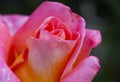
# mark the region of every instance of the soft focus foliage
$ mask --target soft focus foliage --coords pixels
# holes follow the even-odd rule
[[[120,54],[119,49],[120,43],[119,45],[120,39],[119,40],[120,32],[120,25],[119,21],[120,17],[120,9],[119,11],[120,5],[120,1],[118,0],[102,0],[104,1],[98,0],[56,0],[57,1],[63,2],[65,4],[69,5],[72,9],[73,11],[78,13],[84,17],[86,19],[87,23],[87,27],[90,28],[96,28],[101,30],[102,31],[103,39],[102,43],[97,49],[93,50],[93,56],[94,54],[96,55],[100,58],[102,67],[102,69],[96,77],[93,82],[119,82],[120,80],[119,75],[120,63]],[[24,0],[1,0],[0,5],[0,13],[2,14],[13,13],[30,14],[43,0],[28,0],[30,1]],[[55,1],[55,0],[51,0],[51,1]]]

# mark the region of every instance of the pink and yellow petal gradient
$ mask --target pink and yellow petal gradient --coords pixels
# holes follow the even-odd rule
[[[0,15],[0,82],[92,82],[93,79],[97,73],[100,69],[99,60],[97,57],[93,56],[89,56],[91,50],[99,45],[101,41],[101,35],[99,30],[87,29],[85,27],[85,19],[80,16],[72,12],[72,10],[68,7],[61,3],[57,2],[53,2],[45,1],[29,16],[15,14],[9,15]]]

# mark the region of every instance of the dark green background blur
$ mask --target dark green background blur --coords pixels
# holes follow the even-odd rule
[[[86,22],[86,27],[89,28],[99,29],[101,31],[102,35],[102,42],[95,50],[94,48],[91,54],[99,57],[101,65],[101,69],[93,81],[94,82],[120,82],[120,71],[119,73],[120,67],[120,43],[119,45],[120,39],[120,0],[48,0],[51,1],[58,1],[63,3],[69,6],[72,10],[80,15],[85,18]],[[1,0],[0,3],[0,13],[3,14],[13,14],[15,13],[29,15],[45,0]]]

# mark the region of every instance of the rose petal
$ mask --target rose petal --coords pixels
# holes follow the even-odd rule
[[[0,51],[2,51],[1,53],[3,54],[0,54],[0,57],[5,58],[5,59],[7,58],[7,55],[5,55],[5,54],[8,54],[8,50],[9,50],[10,44],[11,43],[11,36],[5,24],[3,23],[3,21],[0,19]],[[4,54],[4,55],[3,55]]]
[[[8,50],[9,49],[11,37],[9,32],[6,26],[1,20],[0,18],[0,82],[21,82],[19,80],[9,68],[6,63]]]
[[[15,35],[14,40],[14,44],[17,49],[18,52],[22,51],[26,45],[25,44],[26,40],[29,36],[34,35],[34,34],[36,30],[46,18],[50,16],[54,16],[58,18],[66,24],[68,28],[69,26],[69,28],[74,31],[78,31],[82,37],[84,35],[85,29],[84,30],[85,26],[85,22],[84,19],[76,14],[73,13],[70,8],[60,3],[56,2],[51,2],[45,1],[45,2],[40,5],[42,6],[39,6],[36,10],[30,17],[28,20],[23,26]]]
[[[87,39],[88,37],[89,42],[88,43],[92,46],[90,47],[94,48],[100,44],[101,42],[101,35],[100,31],[96,30],[86,29],[87,34],[86,35]]]
[[[31,82],[33,81],[40,82],[59,82],[59,80],[61,76],[61,74],[68,60],[71,55],[72,50],[74,45],[75,45],[76,41],[68,41],[68,42],[64,40],[60,39],[57,38],[52,36],[46,31],[41,31],[44,33],[41,33],[40,39],[30,38],[27,42],[29,50],[28,61],[28,63],[24,65],[19,65],[18,69],[16,66],[15,70],[13,70],[18,76],[22,81],[23,82],[29,82],[27,81]]]
[[[88,57],[92,48],[96,47],[99,43],[100,45],[101,39],[101,35],[99,31],[97,30],[92,30],[86,29],[86,34],[85,39],[83,43],[83,45],[81,49],[78,57],[75,62],[73,67],[75,67],[80,61],[86,57]]]
[[[64,76],[73,70],[74,70],[74,68],[79,64],[77,63],[82,62],[80,61],[89,56],[91,49],[97,46],[101,41],[101,35],[99,31],[97,30],[88,30],[87,28],[85,37],[81,50],[79,47],[75,49],[77,50],[73,53],[73,55],[70,60],[66,66],[66,67],[63,73],[62,78]],[[78,46],[80,45],[77,44],[76,48]]]
[[[100,68],[99,62],[97,58],[93,56],[89,56],[91,57],[86,58],[80,62],[76,68],[71,72],[67,75],[60,79],[62,80],[59,82],[92,82],[92,80],[99,70]]]
[[[60,30],[58,31],[63,30],[62,34],[63,32],[66,33],[62,35],[66,37],[63,39],[68,40],[72,40],[72,33],[70,29],[63,23],[65,22],[60,21],[58,18],[51,16],[47,18],[46,18],[41,25],[37,30],[36,32],[38,31],[39,32],[41,30],[45,30],[53,34],[54,35],[53,31],[54,33],[56,29],[56,31]],[[37,33],[37,34],[38,34],[39,33]],[[60,35],[61,35],[61,34],[60,33]],[[56,34],[56,36],[57,36],[57,35]],[[75,39],[76,39],[76,38],[75,37]]]
[[[1,16],[4,22],[7,26],[8,27],[11,34],[12,35],[14,35],[23,24],[27,21],[28,17],[29,16],[15,14],[11,14],[13,15],[3,15]]]
[[[5,61],[1,58],[0,59],[0,82],[20,82],[20,81],[16,76],[10,69],[7,65]]]

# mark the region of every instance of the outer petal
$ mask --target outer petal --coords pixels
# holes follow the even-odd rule
[[[9,68],[6,63],[6,61],[7,55],[6,55],[8,52],[9,47],[11,40],[10,42],[11,38],[10,34],[7,28],[4,23],[1,22],[1,19],[0,21],[0,82],[19,82],[18,78],[14,75],[14,74]]]
[[[90,48],[95,48],[97,46],[101,43],[101,34],[99,30],[96,30],[86,29],[87,34],[86,32],[86,38],[85,43],[90,43],[88,44],[92,47]]]
[[[82,60],[87,57],[89,56],[91,49],[97,46],[101,41],[101,35],[99,31],[97,30],[88,30],[87,28],[85,38],[81,49],[77,48],[75,49],[77,49],[73,54],[73,55],[67,65],[65,69],[61,78],[63,77],[74,70],[74,69],[81,61]],[[79,51],[79,53],[76,53],[76,51]],[[75,46],[80,46],[78,45],[77,45]],[[77,57],[74,56],[77,55]]]
[[[59,82],[59,80],[63,71],[64,68],[71,55],[72,50],[76,42],[77,41],[68,41],[68,42],[64,40],[59,39],[50,35],[47,31],[42,31],[41,36],[40,34],[40,39],[37,39],[33,38],[29,39],[27,45],[28,43],[29,52],[28,59],[28,63],[24,65],[23,64],[19,65],[20,66],[15,68],[17,69],[13,70],[18,76],[22,81],[23,82],[34,82],[32,81],[37,82]]]
[[[86,29],[86,35],[84,40],[83,45],[81,49],[78,57],[76,61],[77,62],[75,62],[73,67],[75,67],[80,61],[86,57],[88,57],[92,48],[93,48],[100,44],[101,40],[101,35],[99,31],[97,30],[92,30]]]
[[[3,58],[0,58],[0,82],[20,82],[20,81],[16,76],[7,65],[4,59],[3,61]]]
[[[35,34],[34,33],[36,30],[41,24],[45,18],[49,17],[50,16],[54,16],[58,18],[66,24],[70,29],[74,31],[78,31],[81,35],[81,36],[85,34],[84,33],[85,23],[83,18],[73,13],[70,8],[60,3],[54,2],[50,2],[46,1],[42,4],[40,4],[42,5],[38,7],[35,12],[31,15],[29,19],[23,26],[16,34],[14,38],[15,38],[14,40],[15,46],[19,52],[22,51],[22,50],[25,46],[26,39],[30,36]]]
[[[62,78],[60,82],[92,82],[92,80],[99,70],[100,68],[100,66],[97,58],[93,56],[89,56],[91,57],[86,58],[79,63],[78,65],[71,73],[67,75],[63,78]]]
[[[7,29],[6,25],[1,21],[1,19],[0,19],[0,51],[1,53],[0,53],[0,57],[1,57],[5,59],[7,58],[7,55],[5,55],[5,54],[8,54],[8,50],[9,50],[10,44],[11,43],[11,36],[10,36],[9,30]],[[3,53],[3,52],[5,52]],[[4,54],[4,55],[3,55]]]
[[[11,34],[14,35],[23,24],[27,21],[28,17],[28,16],[21,15],[15,14],[11,14],[13,15],[3,15],[1,16],[4,22],[5,24],[6,22],[6,24],[9,29]]]

